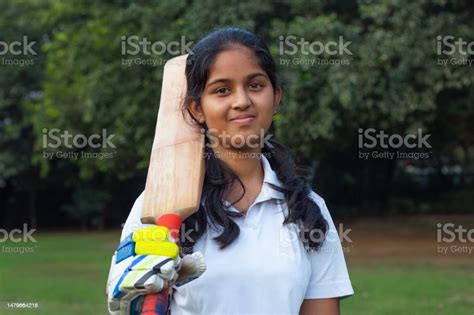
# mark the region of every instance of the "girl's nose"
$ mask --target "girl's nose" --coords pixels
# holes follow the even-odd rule
[[[238,110],[244,110],[248,108],[251,104],[251,100],[245,89],[241,89],[237,91],[235,95],[235,98],[232,104],[232,108]]]

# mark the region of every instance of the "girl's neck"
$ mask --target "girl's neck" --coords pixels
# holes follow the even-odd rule
[[[247,183],[263,183],[264,174],[262,166],[260,154],[261,154],[261,149],[259,148],[244,150],[240,151],[235,149],[229,149],[218,146],[213,149],[216,157],[225,162],[236,174],[240,178],[244,184]]]
[[[261,152],[261,148],[241,151],[233,149],[227,149],[220,147],[214,148],[214,152],[219,159],[223,161],[232,169],[242,182],[245,188],[245,193],[242,197],[244,191],[239,183],[234,182],[231,188],[224,195],[225,200],[231,202],[238,211],[245,214],[251,205],[256,199],[262,188],[264,177],[264,172],[260,156]]]

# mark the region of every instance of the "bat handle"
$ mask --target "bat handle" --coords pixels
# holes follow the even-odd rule
[[[145,296],[142,310],[141,315],[166,315],[168,308],[168,304],[169,294],[170,288],[165,286],[161,292],[153,294],[149,294]]]
[[[170,286],[165,286],[161,292],[153,294],[149,294],[144,297],[144,300],[141,315],[166,315],[168,310],[168,306],[169,296],[171,288]],[[159,226],[164,226],[168,228],[171,236],[174,240],[178,240],[179,232],[181,225],[182,220],[180,216],[175,214],[164,214],[157,219],[156,224]]]

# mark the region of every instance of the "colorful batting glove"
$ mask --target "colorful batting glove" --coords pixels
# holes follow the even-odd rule
[[[177,280],[178,274],[177,272],[181,265],[181,260],[178,246],[170,236],[167,228],[162,226],[152,226],[154,227],[142,228],[132,233],[120,243],[114,255],[107,287],[108,303],[109,313],[115,315],[123,315],[138,314],[141,307],[140,303],[141,301],[140,296],[147,294],[160,292],[165,287],[171,285]]]

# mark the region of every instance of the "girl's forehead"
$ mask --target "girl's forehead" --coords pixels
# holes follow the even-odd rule
[[[220,76],[224,75],[228,76],[233,75],[237,75],[258,70],[263,71],[263,70],[259,64],[259,60],[253,51],[245,47],[239,46],[234,46],[221,52],[217,55],[210,69],[209,73],[209,77],[218,75]]]

